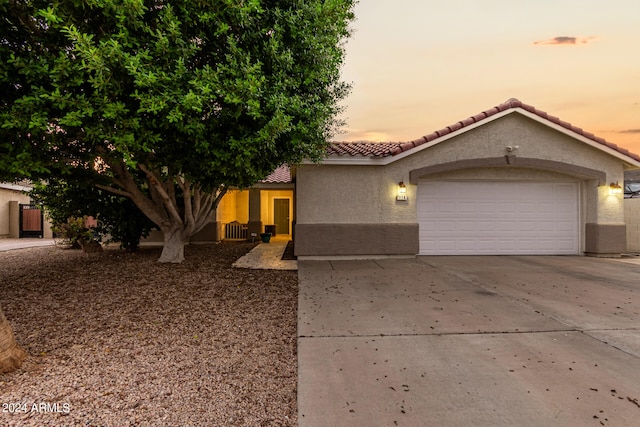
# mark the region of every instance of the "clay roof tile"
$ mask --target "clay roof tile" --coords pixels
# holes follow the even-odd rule
[[[263,183],[292,183],[291,172],[290,167],[286,165],[282,165],[274,170],[268,177],[261,181]]]
[[[340,142],[332,143],[328,151],[328,155],[341,155],[348,154],[353,156],[357,155],[379,157],[396,155],[455,132],[482,121],[498,113],[512,109],[521,109],[566,129],[578,135],[615,150],[640,162],[640,156],[620,147],[584,130],[534,107],[515,98],[511,98],[504,103],[462,120],[447,127],[431,133],[407,143],[375,143],[371,142],[349,143]]]

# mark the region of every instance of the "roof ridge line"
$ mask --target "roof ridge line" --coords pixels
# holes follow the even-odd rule
[[[399,148],[393,151],[392,155],[396,155],[407,151],[424,144],[435,140],[464,128],[485,120],[490,117],[507,110],[516,109],[522,109],[539,117],[595,142],[605,146],[640,162],[640,155],[633,153],[626,149],[582,129],[574,125],[535,107],[533,105],[527,104],[516,98],[509,98],[507,101],[489,109],[476,114],[446,127],[414,140],[400,144]]]

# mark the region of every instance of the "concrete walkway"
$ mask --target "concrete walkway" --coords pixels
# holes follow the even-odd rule
[[[277,270],[298,270],[298,265],[296,260],[281,260],[282,256],[286,248],[289,238],[280,238],[276,237],[271,239],[269,243],[261,243],[254,248],[248,253],[236,261],[232,266],[239,268]]]
[[[9,238],[2,238],[0,241],[0,252],[5,251],[28,248],[32,247],[45,246],[54,246],[55,244],[54,239],[27,238],[18,239]]]
[[[340,261],[300,261],[299,266],[298,351],[298,417],[300,426],[586,426],[590,425],[623,426],[637,425],[640,409],[640,265],[616,260],[581,257],[422,257],[412,260]]]

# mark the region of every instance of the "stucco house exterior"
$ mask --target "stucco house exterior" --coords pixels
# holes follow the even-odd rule
[[[295,170],[283,164],[266,178],[251,188],[247,189],[230,189],[221,200],[217,208],[212,214],[209,223],[200,231],[190,238],[190,243],[214,242],[224,240],[259,240],[259,233],[269,232],[282,238],[292,238],[295,214],[294,191]],[[161,244],[163,240],[162,232],[154,229],[144,241],[147,244]]]
[[[564,254],[571,255],[618,256],[627,250],[624,199],[621,191],[626,171],[640,168],[639,156],[516,99],[511,100],[443,129],[407,143],[333,143],[322,164],[302,164],[296,169],[295,251],[299,259],[358,257],[434,255]]]
[[[241,190],[230,190],[221,201],[215,214],[215,221],[211,223],[211,232],[218,238],[215,240],[228,239],[242,239],[254,237],[263,232],[267,232],[284,237],[292,237],[295,214],[294,192],[295,188],[293,170],[288,166],[284,165],[278,168],[265,179],[251,189]]]
[[[624,210],[625,222],[627,229],[627,248],[629,252],[636,253],[640,253],[640,198],[634,196],[633,198],[625,198],[624,203]],[[640,170],[625,171],[625,183],[632,183],[637,185],[640,181]]]
[[[24,237],[47,238],[52,238],[51,226],[40,210],[31,205],[31,198],[27,193],[32,187],[27,183],[0,183],[0,238],[17,238]]]

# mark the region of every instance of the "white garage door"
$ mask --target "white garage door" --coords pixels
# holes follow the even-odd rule
[[[579,232],[578,183],[504,182],[444,182],[420,181],[418,188],[418,215],[421,255],[444,255],[575,254],[579,253]]]

